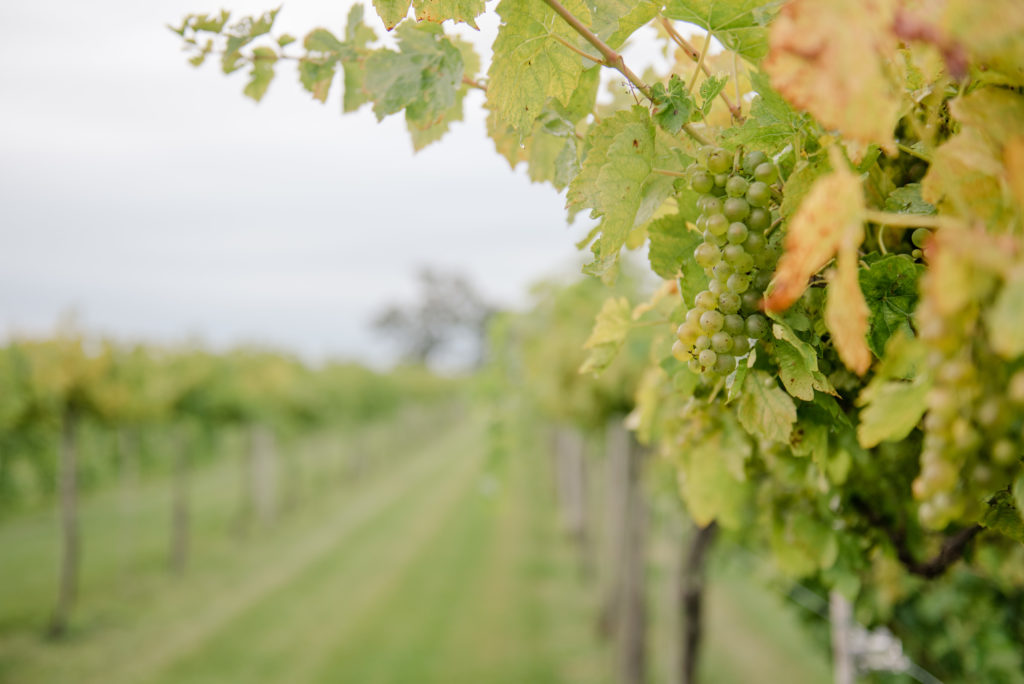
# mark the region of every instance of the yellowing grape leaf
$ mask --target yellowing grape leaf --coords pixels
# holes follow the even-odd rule
[[[896,56],[897,42],[891,31],[895,0],[794,0],[784,6],[771,28],[768,54],[762,66],[770,76],[772,84],[787,100],[816,117],[825,127],[838,130],[847,138],[864,143],[877,143],[890,154],[897,153],[893,132],[898,121],[901,105],[900,89],[892,81],[892,72],[885,65]]]
[[[392,30],[399,22],[407,16],[411,2],[411,0],[374,0],[373,3],[376,10],[388,31]]]
[[[825,311],[825,322],[832,336],[832,340],[841,359],[847,368],[862,376],[871,365],[871,355],[867,342],[869,310],[858,282],[858,266],[856,248],[852,249],[841,249],[837,261],[837,268],[830,274]]]
[[[1004,149],[1004,164],[1006,168],[1009,187],[1021,213],[1024,213],[1024,136],[1017,136],[1010,140]]]
[[[528,133],[535,119],[541,115],[549,98],[554,98],[566,106],[579,85],[584,66],[581,57],[558,40],[575,44],[578,37],[573,28],[540,0],[502,0],[497,9],[503,23],[494,42],[492,63],[488,73],[487,106],[522,135]],[[586,24],[590,19],[590,12],[581,0],[565,2],[567,9]]]
[[[417,21],[428,21],[438,23],[451,19],[457,22],[463,22],[475,29],[478,29],[474,19],[485,10],[484,0],[415,0],[415,12]]]
[[[987,82],[1019,86],[1024,84],[1024,5],[1018,0],[947,0],[942,20],[943,30],[958,43],[966,48],[971,57],[971,61],[980,67],[976,72],[976,77]]]
[[[680,452],[681,461],[678,473],[681,495],[694,522],[703,527],[716,519],[724,527],[734,529],[740,525],[745,504],[749,501],[751,487],[745,478],[744,463],[750,456],[751,446],[739,430],[726,428],[713,432],[697,443],[691,444]]]
[[[607,299],[596,317],[595,324],[590,336],[583,347],[590,352],[579,369],[579,373],[600,373],[613,361],[632,326],[632,308],[625,297]]]
[[[1007,359],[1012,359],[1024,353],[1024,266],[1020,266],[1011,273],[992,307],[987,313],[986,321],[993,350]]]
[[[774,280],[774,286],[767,299],[766,308],[770,311],[780,311],[789,307],[806,289],[809,278],[826,264],[840,250],[852,251],[854,257],[863,237],[862,225],[864,206],[859,180],[847,169],[843,161],[838,158],[833,161],[834,172],[818,179],[806,196],[790,222],[784,244],[785,251],[780,260]]]

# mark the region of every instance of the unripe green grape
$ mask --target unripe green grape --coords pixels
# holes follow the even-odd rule
[[[722,376],[727,375],[736,369],[736,357],[728,354],[719,354],[713,368],[715,372]]]
[[[930,410],[940,415],[946,416],[951,418],[958,412],[959,404],[953,391],[947,388],[939,386],[932,389],[928,394],[926,398],[927,405]]]
[[[717,298],[721,293],[726,291],[726,286],[724,282],[712,277],[709,281],[708,286],[708,290],[712,292]]]
[[[689,177],[696,173],[702,170],[702,166],[695,161],[686,166],[685,172]]]
[[[696,338],[700,336],[701,332],[698,324],[691,324],[687,322],[680,325],[677,329],[677,339],[685,344],[689,346],[695,342]]]
[[[695,222],[695,226],[700,233],[706,231],[707,215],[701,213],[697,218]]]
[[[913,259],[919,259],[923,258],[924,252],[920,249],[914,249],[911,251],[911,255]]]
[[[703,145],[697,149],[696,158],[696,163],[702,166],[706,167],[711,153],[718,148],[712,145]]]
[[[1024,404],[1024,369],[1015,372],[1010,379],[1007,388],[1007,396],[1010,401],[1016,404],[1020,405]]]
[[[714,184],[716,188],[721,188],[723,195],[725,192],[725,187],[728,182],[729,176],[727,173],[722,173],[714,175]]]
[[[730,222],[737,221],[742,221],[748,217],[750,213],[750,207],[746,200],[738,197],[729,197],[723,204],[723,214]]]
[[[749,232],[745,224],[741,222],[734,222],[729,225],[726,233],[727,241],[732,244],[740,244],[744,243],[749,234]]]
[[[733,354],[737,356],[742,356],[749,351],[749,339],[745,334],[733,335]]]
[[[710,334],[720,331],[724,324],[724,319],[723,314],[715,310],[710,310],[705,312],[701,315],[700,322],[700,326],[703,331]]]
[[[913,231],[911,235],[911,241],[914,246],[918,248],[923,248],[930,235],[930,231],[925,228],[918,228]]]
[[[957,468],[948,461],[941,460],[927,463],[922,469],[920,477],[925,480],[927,486],[927,490],[933,493],[948,491],[954,487],[957,481],[959,473]]]
[[[758,150],[747,152],[742,161],[742,166],[744,170],[748,175],[752,175],[757,167],[761,164],[767,161],[767,156],[762,152]]]
[[[694,348],[699,351],[705,350],[710,348],[711,344],[710,336],[706,335],[699,335],[694,344]]]
[[[727,242],[725,235],[716,235],[709,230],[705,229],[703,232],[704,241],[720,247],[724,246]]]
[[[737,175],[733,175],[728,180],[725,186],[727,195],[730,197],[743,197],[747,192],[749,185],[748,181],[741,176]]]
[[[703,290],[695,296],[695,306],[702,311],[701,317],[706,312],[715,308],[717,301],[717,297],[709,290]]]
[[[674,358],[680,361],[687,361],[692,358],[688,348],[684,343],[677,339],[672,346],[671,352]]]
[[[753,277],[751,281],[751,287],[758,292],[764,292],[771,282],[773,275],[770,271],[763,270],[759,270]]]
[[[733,342],[732,337],[726,332],[720,331],[713,334],[711,338],[711,349],[720,354],[728,353],[733,347]]]
[[[765,238],[759,233],[748,231],[747,237],[743,243],[745,250],[753,256],[762,251],[763,251],[766,244]]]
[[[691,324],[695,326],[699,325],[699,318],[702,312],[699,308],[692,308],[687,311],[685,317],[685,321],[687,324]]]
[[[763,208],[768,206],[771,200],[771,191],[769,187],[766,183],[760,181],[756,181],[750,185],[746,193],[746,199],[751,206]]]
[[[761,207],[752,207],[745,223],[751,231],[764,232],[771,224],[771,216],[769,211]]]
[[[735,271],[734,267],[724,261],[715,265],[712,270],[714,278],[725,282]]]
[[[707,215],[718,214],[722,212],[722,208],[723,202],[721,198],[713,195],[703,195],[698,201],[698,209]]]
[[[991,449],[991,456],[992,462],[1001,467],[1008,467],[1014,465],[1019,461],[1020,455],[1019,450],[1012,441],[1006,438],[1002,438],[993,443]]]
[[[716,148],[709,153],[707,160],[707,167],[710,172],[714,174],[723,174],[730,170],[732,166],[732,155],[728,151],[721,148]]]
[[[714,177],[706,172],[700,172],[695,174],[691,178],[691,188],[695,191],[701,193],[710,193],[714,186]]]
[[[763,301],[763,296],[754,290],[748,290],[741,295],[741,311],[745,314],[752,314],[761,310],[761,305]]]
[[[756,167],[753,174],[756,180],[766,183],[771,183],[777,178],[777,170],[774,164],[766,161]]]
[[[940,512],[934,503],[930,501],[924,501],[920,506],[918,510],[918,518],[924,528],[935,530],[942,529],[945,525],[945,517],[943,512]]]
[[[740,297],[735,292],[725,291],[718,296],[718,309],[724,314],[735,314],[739,311],[742,304]]]
[[[701,366],[699,360],[696,358],[690,358],[687,365],[690,370],[695,373],[699,373],[701,370]]]
[[[706,225],[706,229],[714,235],[718,236],[726,234],[730,221],[722,214],[713,214],[708,217]]]
[[[728,314],[724,316],[723,330],[731,335],[737,335],[745,332],[745,324],[744,319],[741,315],[733,313],[735,314]]]
[[[694,250],[694,258],[698,265],[705,268],[711,268],[721,260],[721,252],[717,246],[711,243],[703,242]]]
[[[717,360],[718,356],[712,349],[706,349],[701,351],[698,358],[703,369],[707,369],[713,367]]]
[[[767,335],[769,326],[767,320],[763,315],[754,313],[747,317],[746,322],[746,330],[749,337],[756,339],[762,339]]]
[[[740,273],[736,273],[729,277],[726,284],[728,291],[735,293],[737,295],[741,295],[749,289],[750,283],[750,277]]]
[[[726,245],[723,249],[723,258],[725,258],[726,250],[731,247],[737,247],[739,251],[729,251],[729,257],[725,260],[733,267],[737,273],[749,273],[754,269],[755,265],[754,259],[743,249],[741,245]]]

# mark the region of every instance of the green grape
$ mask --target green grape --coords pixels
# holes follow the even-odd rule
[[[672,355],[679,361],[685,361],[692,358],[692,357],[688,349],[682,341],[676,340],[673,344],[671,350]]]
[[[728,181],[729,177],[728,173],[722,173],[714,175],[714,184],[716,188],[721,188],[723,193],[725,192],[725,187]]]
[[[727,375],[736,369],[736,357],[728,354],[719,354],[713,367],[714,371],[720,375]]]
[[[742,303],[739,295],[733,292],[726,291],[721,293],[718,298],[718,309],[724,314],[735,314],[740,310]],[[731,276],[731,278],[736,276]]]
[[[718,356],[712,349],[706,349],[701,351],[698,358],[703,369],[707,369],[713,367],[717,360]]]
[[[763,300],[763,296],[754,290],[748,290],[741,295],[741,311],[745,314],[752,314],[761,310],[761,305]]]
[[[768,206],[771,200],[771,191],[769,187],[766,183],[760,181],[756,181],[750,185],[746,193],[746,199],[751,206],[763,208]]]
[[[708,217],[706,225],[707,230],[717,236],[726,234],[730,221],[722,214],[713,214]]]
[[[749,339],[745,334],[733,335],[733,353],[737,356],[741,356],[745,354],[749,351]]]
[[[911,241],[914,246],[918,248],[923,248],[927,240],[930,236],[930,230],[923,228],[918,228],[913,231],[911,235]]]
[[[764,162],[756,167],[753,174],[756,180],[766,183],[771,183],[777,178],[777,170],[774,164],[770,162]]]
[[[695,307],[702,310],[702,314],[715,308],[717,301],[717,297],[709,290],[703,290],[695,296]]]
[[[746,328],[748,336],[755,339],[762,339],[768,334],[768,321],[763,315],[754,313],[747,317],[746,322]]]
[[[1020,458],[1020,452],[1017,446],[1009,439],[1002,438],[993,443],[991,450],[991,459],[997,466],[1004,467],[1008,467],[1016,464]]]
[[[698,265],[705,268],[710,268],[720,261],[722,256],[721,252],[717,246],[711,243],[703,242],[694,250],[694,258]]]
[[[708,290],[712,292],[717,298],[721,293],[726,291],[726,286],[724,282],[712,277],[709,281],[708,286]]]
[[[750,277],[740,273],[736,273],[729,277],[726,284],[728,291],[740,295],[747,291],[750,285]],[[737,302],[739,306],[739,299],[737,296]]]
[[[695,326],[699,325],[699,318],[702,312],[702,310],[698,308],[692,308],[687,311],[685,318],[685,323],[690,324]]]
[[[703,213],[709,215],[722,212],[722,202],[721,198],[711,195],[702,195],[697,204],[699,210]]]
[[[725,184],[726,194],[730,197],[742,197],[747,193],[749,185],[748,181],[741,176],[737,175],[732,175]]]
[[[677,339],[687,345],[691,345],[695,342],[696,338],[700,336],[701,332],[698,324],[684,323],[677,328]]]
[[[733,346],[733,341],[731,335],[724,331],[720,331],[713,334],[711,338],[711,349],[720,354],[726,353],[732,350]]]
[[[727,240],[725,234],[716,235],[709,230],[705,229],[702,235],[703,235],[704,241],[715,245],[721,247],[727,244]]]
[[[721,148],[715,148],[708,154],[707,163],[707,167],[710,172],[714,174],[723,174],[730,170],[732,166],[732,155],[728,151]]]
[[[1007,396],[1010,401],[1019,405],[1024,405],[1024,369],[1015,372],[1010,379],[1007,388]]]
[[[731,335],[736,335],[745,332],[745,322],[743,317],[738,314],[728,314],[724,316],[723,330]]]
[[[731,197],[726,199],[723,205],[723,214],[730,222],[735,221],[742,221],[748,217],[750,213],[750,207],[746,200],[736,197]]]
[[[766,240],[761,234],[754,232],[748,232],[747,237],[743,243],[745,250],[749,253],[753,255],[764,250],[766,244]]]
[[[912,249],[911,254],[912,258],[916,259],[920,259],[923,258],[923,251],[920,249]]]
[[[723,250],[723,259],[726,254],[725,250],[727,250],[731,247],[737,247],[739,251],[730,251],[727,261],[739,273],[749,273],[754,269],[755,265],[754,259],[739,245],[727,245]]]
[[[763,232],[769,228],[771,224],[771,215],[764,207],[755,207],[750,210],[750,213],[745,222],[750,230],[759,232]]]
[[[699,360],[695,358],[690,358],[687,364],[688,368],[695,373],[699,373],[701,370],[701,366]]]
[[[702,232],[706,231],[707,215],[703,214],[700,214],[695,221],[695,225],[698,231]]]
[[[695,340],[694,345],[695,349],[699,351],[709,349],[711,345],[711,341],[709,335],[701,335]]]
[[[728,242],[734,244],[743,244],[749,235],[746,225],[740,222],[733,222],[728,227],[726,235]]]
[[[713,176],[705,172],[701,172],[694,174],[691,178],[691,186],[694,191],[701,193],[710,193],[714,186],[714,180]]]
[[[767,157],[763,152],[755,150],[747,153],[743,159],[742,166],[745,172],[749,175],[753,175],[757,167],[761,164],[767,161]]]
[[[703,331],[707,333],[714,333],[720,331],[724,324],[724,319],[723,314],[716,310],[708,310],[701,315],[700,322],[700,326]]]
[[[727,281],[728,277],[736,271],[731,265],[723,261],[713,267],[712,271],[714,278],[724,282]]]
[[[751,282],[751,286],[758,292],[764,292],[767,288],[771,281],[773,276],[771,272],[762,269],[755,274]]]

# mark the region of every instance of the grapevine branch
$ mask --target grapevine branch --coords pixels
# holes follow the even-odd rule
[[[598,50],[602,57],[600,64],[618,71],[639,91],[649,100],[653,100],[652,91],[625,63],[623,57],[604,42],[557,0],[542,0],[574,30],[589,43]],[[711,144],[706,138],[692,128],[691,124],[684,124],[683,129],[687,134],[699,143],[705,145]]]
[[[910,573],[929,579],[933,579],[942,575],[954,563],[961,558],[967,545],[983,528],[979,525],[967,527],[944,539],[939,552],[929,560],[921,561],[914,557],[907,543],[905,528],[901,525],[895,528],[891,527],[885,519],[871,508],[869,504],[858,499],[853,502],[855,506],[865,517],[872,526],[884,532],[893,546],[898,559]]]
[[[670,37],[687,55],[693,61],[698,63],[706,76],[710,76],[711,73],[708,65],[700,60],[700,52],[684,38],[678,32],[667,17],[662,17],[661,22],[666,31]],[[723,90],[719,95],[729,110],[733,118],[738,122],[742,122],[744,119],[740,107],[732,102],[727,94]]]

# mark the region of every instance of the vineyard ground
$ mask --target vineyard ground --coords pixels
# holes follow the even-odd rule
[[[0,682],[165,683],[246,682],[483,682],[506,683],[606,682],[611,669],[606,648],[595,637],[596,592],[579,581],[575,559],[556,529],[548,475],[532,432],[517,430],[502,457],[489,456],[483,419],[473,418],[374,468],[358,480],[334,480],[270,526],[240,539],[230,533],[238,503],[238,464],[230,458],[196,472],[193,491],[194,543],[192,564],[184,578],[169,577],[165,564],[170,488],[165,481],[144,482],[128,497],[116,488],[89,496],[83,503],[84,564],[81,597],[73,631],[62,644],[41,639],[55,580],[55,522],[53,514],[22,515],[0,524],[3,581],[0,585]],[[804,639],[780,600],[723,565],[711,581],[708,643],[704,661],[705,680],[725,683],[757,681],[820,682],[828,679],[827,663]],[[655,542],[651,592],[653,634],[652,681],[667,681],[670,614],[665,599],[668,547],[664,539]],[[308,486],[327,478],[308,457],[302,462]]]

